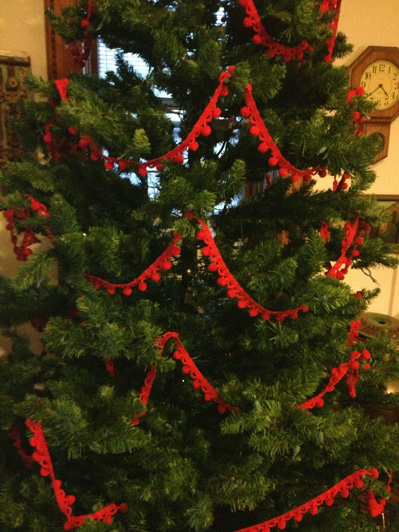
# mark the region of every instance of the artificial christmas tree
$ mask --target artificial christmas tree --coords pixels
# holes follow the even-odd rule
[[[348,86],[347,69],[331,64],[351,48],[337,31],[340,1],[164,0],[82,0],[79,6],[66,9],[64,18],[49,16],[81,65],[86,61],[95,38],[121,50],[117,70],[103,79],[79,74],[53,82],[30,80],[29,88],[40,96],[24,105],[24,120],[14,124],[24,148],[24,159],[9,165],[2,175],[3,206],[17,259],[24,263],[15,281],[2,280],[1,324],[14,346],[11,354],[1,362],[1,530],[58,531],[64,529],[129,531],[267,532],[271,530],[335,531],[396,530],[395,508],[382,518],[399,464],[399,428],[368,416],[364,405],[388,403],[383,382],[399,376],[393,345],[385,337],[359,342],[359,326],[368,302],[377,294],[344,284],[348,269],[394,264],[388,244],[368,235],[381,216],[374,201],[360,197],[376,177],[368,165],[379,148],[378,138],[359,136],[359,124],[371,108],[361,89]],[[16,326],[28,321],[41,331],[42,355],[34,354]],[[135,52],[149,64],[149,75],[142,77],[123,60],[123,52]],[[37,239],[48,241],[47,249],[31,251]]]

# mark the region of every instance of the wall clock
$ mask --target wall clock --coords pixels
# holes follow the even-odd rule
[[[372,162],[374,163],[382,159],[388,155],[390,127],[391,122],[399,116],[399,48],[395,47],[379,46],[369,46],[364,51],[349,67],[351,77],[350,82],[352,88],[363,87],[365,91],[365,96],[376,104],[376,108],[370,113],[370,117],[364,124],[364,130],[365,134],[378,133],[383,137],[383,147]]]

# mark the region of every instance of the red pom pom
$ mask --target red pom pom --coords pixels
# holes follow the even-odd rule
[[[285,177],[288,173],[288,170],[285,168],[280,168],[279,170],[279,174],[281,177]]]
[[[77,133],[76,127],[75,129],[73,126],[70,126],[68,129],[69,133],[73,135],[76,135]]]
[[[354,483],[356,488],[358,488],[358,489],[363,487],[363,483],[364,484],[362,479],[361,478],[357,478]]]
[[[86,29],[90,24],[89,20],[85,19],[81,21],[81,27],[84,29]]]
[[[138,289],[141,291],[145,291],[147,289],[147,285],[143,282],[140,282],[138,286]]]
[[[151,275],[151,279],[156,282],[158,282],[160,280],[161,276],[159,273],[160,272],[155,272],[155,273]]]
[[[253,23],[251,17],[245,17],[243,21],[244,26],[248,28],[252,27]]]
[[[254,35],[253,40],[254,43],[258,45],[260,45],[262,42],[262,38],[258,35]]]
[[[256,317],[259,313],[257,309],[253,308],[252,307],[249,311],[249,315],[252,317]]]
[[[264,153],[268,151],[269,147],[267,143],[266,142],[262,142],[258,147],[258,151],[261,153]]]
[[[132,291],[133,290],[129,287],[125,287],[123,290],[123,294],[127,296],[131,295]]]
[[[176,155],[173,159],[177,164],[182,164],[184,162],[184,158],[182,154],[180,153]]]
[[[291,181],[294,183],[298,181],[299,181],[300,177],[297,175],[292,175],[291,177]]]
[[[107,170],[112,170],[114,167],[114,162],[107,160],[104,165]]]
[[[51,135],[49,134],[45,134],[47,135],[44,135],[43,139],[45,143],[51,143],[52,139]]]
[[[115,287],[111,286],[110,285],[107,289],[107,292],[111,295],[115,294]]]
[[[194,139],[193,141],[191,141],[189,145],[189,149],[193,151],[197,151],[199,146],[198,141],[197,143]]]
[[[145,166],[140,166],[138,169],[138,174],[143,177],[147,175],[147,170]]]
[[[371,468],[370,472],[375,479],[377,479],[379,477],[379,473],[377,469],[375,468]]]
[[[87,148],[89,146],[90,142],[91,139],[89,137],[85,136],[83,136],[79,141],[79,146],[82,148]]]
[[[221,96],[226,96],[230,93],[229,92],[228,88],[224,85],[223,85],[220,92]]]
[[[273,156],[269,158],[269,165],[271,166],[275,166],[277,165],[279,161],[277,157]]]
[[[245,118],[249,117],[251,113],[249,108],[245,106],[241,108],[241,116],[243,116]]]
[[[237,304],[238,307],[242,309],[246,307],[247,306],[247,302],[245,300],[241,299],[240,299]]]
[[[101,157],[101,153],[97,151],[92,151],[90,155],[90,158],[94,161],[98,161]]]
[[[119,160],[118,162],[118,166],[121,171],[123,171],[127,169],[129,165],[127,161],[125,160]]]
[[[221,109],[217,107],[216,106],[212,113],[213,117],[216,118],[220,117],[221,113]]]
[[[254,136],[259,136],[260,132],[259,128],[255,125],[253,126],[252,126],[250,130],[250,134]]]
[[[224,277],[220,277],[217,281],[217,283],[221,286],[225,286],[227,283],[227,279]]]
[[[371,356],[368,350],[363,350],[362,353],[362,355],[365,360],[369,360],[371,357]]]
[[[196,239],[200,240],[204,240],[206,236],[206,232],[203,230],[199,230],[196,235]]]
[[[209,136],[211,133],[211,127],[208,125],[204,125],[201,129],[201,134],[204,136]]]

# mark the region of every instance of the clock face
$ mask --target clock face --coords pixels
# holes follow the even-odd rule
[[[385,59],[380,59],[369,64],[362,74],[360,82],[365,91],[365,96],[369,99],[377,103],[377,110],[386,110],[390,108],[399,101],[399,67],[394,63]]]

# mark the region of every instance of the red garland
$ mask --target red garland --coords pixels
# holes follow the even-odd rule
[[[223,414],[227,411],[241,411],[241,408],[233,406],[221,399],[218,395],[216,391],[202,374],[197,367],[181,342],[177,333],[173,332],[168,332],[163,337],[158,339],[155,343],[161,348],[163,348],[166,342],[171,338],[176,338],[176,350],[174,353],[174,357],[176,360],[180,360],[183,365],[182,373],[189,375],[193,380],[193,387],[199,389],[203,392],[205,401],[212,401],[218,405],[218,411]]]
[[[67,496],[61,487],[62,482],[55,478],[53,466],[41,425],[30,420],[26,420],[26,425],[34,435],[30,440],[31,445],[36,449],[32,455],[32,459],[41,465],[40,475],[49,477],[60,510],[68,518],[63,529],[67,531],[82,526],[89,517],[93,520],[111,524],[114,515],[119,511],[125,514],[128,510],[127,505],[123,503],[119,505],[112,504],[96,512],[87,515],[77,516],[72,516],[72,506],[75,501],[75,497],[71,495]],[[350,489],[363,487],[363,476],[371,476],[377,480],[379,473],[374,467],[369,470],[359,469],[317,497],[290,511],[262,523],[234,531],[238,532],[268,532],[276,526],[281,530],[286,529],[286,523],[292,519],[299,523],[302,519],[304,514],[309,513],[316,515],[319,507],[323,504],[329,506],[333,504],[335,496],[339,494],[344,498],[348,497]],[[368,491],[366,498],[370,514],[374,517],[382,512],[386,502],[385,498],[378,504],[372,491]],[[391,491],[392,471],[390,473],[387,487],[387,491]],[[164,343],[164,339],[169,335],[175,337],[176,333],[168,333],[160,340],[160,344]],[[211,396],[208,400],[215,400]]]
[[[370,354],[367,350],[363,350],[362,353],[355,351],[352,352],[349,362],[341,364],[338,368],[333,368],[331,371],[331,377],[328,384],[325,388],[325,390],[313,398],[299,405],[297,408],[302,409],[311,409],[315,407],[320,407],[324,406],[323,396],[328,392],[332,392],[335,388],[335,386],[345,375],[348,388],[348,392],[351,398],[355,398],[356,396],[355,385],[359,377],[359,363],[357,359],[362,358],[365,360],[370,360]],[[370,365],[367,363],[363,369],[369,369]]]
[[[160,157],[141,163],[137,161],[114,157],[110,157],[103,154],[100,148],[96,146],[90,137],[85,135],[80,138],[79,145],[82,149],[89,148],[92,160],[104,159],[106,169],[113,169],[116,163],[120,170],[124,171],[130,166],[135,166],[138,170],[139,176],[146,176],[148,169],[154,168],[158,171],[162,171],[163,167],[163,160],[170,160],[182,165],[184,160],[183,153],[188,149],[195,151],[198,149],[197,137],[202,136],[209,136],[211,133],[210,122],[221,115],[221,110],[217,105],[219,97],[228,95],[228,89],[224,82],[233,75],[235,66],[230,66],[226,72],[222,73],[219,77],[219,84],[209,103],[186,138],[177,146],[170,151]],[[74,127],[70,132],[76,134]]]
[[[158,348],[162,351],[167,341],[173,337],[176,341],[176,349],[174,353],[174,358],[181,361],[183,367],[182,371],[193,379],[193,388],[199,389],[203,392],[205,401],[212,401],[217,404],[219,413],[224,413],[227,411],[237,411],[241,412],[240,408],[231,405],[220,398],[215,390],[209,382],[202,374],[180,341],[178,333],[169,331],[155,341]],[[149,397],[157,371],[155,366],[152,366],[147,375],[139,397],[142,404],[146,407]],[[133,426],[140,424],[140,418],[147,414],[145,410],[134,417],[132,421]]]
[[[363,318],[362,318],[358,320],[353,320],[351,323],[349,335],[348,340],[348,345],[352,345],[358,341],[359,339],[359,331]],[[356,297],[360,299],[357,292],[356,292],[355,297]]]
[[[140,393],[139,398],[142,404],[145,406],[147,405],[153,382],[155,378],[157,371],[156,367],[152,366],[147,375],[143,386]],[[146,414],[146,410],[136,415],[132,422],[133,425],[138,425],[140,421],[140,418]]]
[[[183,239],[182,234],[176,233],[174,236],[173,241],[159,257],[138,277],[129,283],[119,284],[110,283],[98,277],[85,273],[84,276],[93,282],[93,286],[96,290],[102,287],[106,288],[109,294],[114,294],[117,288],[121,288],[123,290],[123,294],[129,296],[132,292],[132,288],[137,287],[141,291],[145,291],[147,287],[145,281],[151,279],[157,283],[161,277],[159,270],[167,270],[171,268],[171,264],[170,259],[174,256],[178,256],[180,253],[180,249],[176,244]]]
[[[326,40],[326,44],[328,49],[328,54],[325,58],[325,62],[332,62],[332,55],[335,44],[336,36],[338,28],[341,4],[341,0],[323,0],[322,4],[320,8],[320,13],[322,14],[327,11],[335,11],[336,15],[334,19],[330,25],[332,32],[332,36]]]
[[[350,489],[354,487],[359,488],[363,487],[363,483],[362,476],[367,475],[377,479],[379,475],[378,471],[374,467],[370,471],[365,469],[359,469],[338,483],[328,490],[317,497],[298,507],[282,515],[259,524],[234,531],[237,532],[270,532],[271,529],[277,526],[281,530],[286,529],[286,523],[292,519],[298,522],[302,520],[304,514],[308,512],[313,515],[317,514],[318,509],[323,503],[330,507],[333,504],[335,496],[339,494],[344,498],[348,497]]]
[[[69,80],[65,78],[57,80],[54,81],[60,96],[61,100],[65,101],[69,104],[69,100],[67,96],[67,87],[69,83]]]
[[[364,220],[360,220],[357,216],[353,222],[347,222],[345,225],[346,235],[342,243],[341,255],[334,265],[327,271],[327,276],[336,278],[342,281],[348,272],[348,270],[352,263],[352,258],[359,256],[358,246],[363,245],[363,237],[366,232],[370,231],[371,227]],[[350,247],[353,241],[354,245],[348,258],[346,254]]]
[[[280,167],[279,174],[283,178],[290,174],[292,182],[296,182],[302,177],[305,182],[309,182],[316,173],[324,173],[325,169],[320,167],[304,170],[297,169],[286,160],[281,153],[270,135],[266,126],[260,114],[252,95],[252,88],[250,84],[247,84],[245,95],[246,106],[241,109],[241,115],[245,118],[249,117],[252,125],[250,132],[253,136],[258,136],[261,142],[258,147],[259,153],[265,153],[270,150],[271,154],[269,161],[270,166],[274,167],[278,165]]]
[[[365,117],[361,115],[359,111],[353,111],[353,124],[355,127],[355,135],[360,137],[363,133],[362,129],[362,125],[365,121]],[[347,103],[351,103],[354,96],[364,97],[365,92],[363,87],[359,87],[348,91]]]
[[[32,466],[33,462],[34,461],[32,456],[28,455],[22,446],[21,436],[17,426],[13,426],[11,430],[9,431],[9,435],[14,441],[14,442],[13,446],[16,448],[19,455],[22,459],[26,466],[26,467],[30,468]]]
[[[117,505],[112,504],[96,512],[81,516],[72,516],[72,505],[75,501],[75,497],[72,495],[67,496],[61,488],[61,481],[55,478],[53,467],[51,459],[41,425],[28,419],[25,424],[34,435],[30,440],[30,444],[36,449],[32,455],[32,459],[41,465],[40,474],[43,476],[48,476],[51,481],[51,485],[54,491],[57,503],[62,513],[66,516],[67,520],[64,526],[64,530],[70,530],[82,526],[88,517],[96,521],[102,521],[105,523],[112,523],[113,515],[118,511],[125,513],[128,509],[126,504]]]
[[[85,63],[89,57],[91,49],[92,39],[88,32],[88,28],[90,25],[90,21],[91,17],[96,11],[95,7],[92,4],[91,0],[87,0],[87,18],[81,21],[80,25],[84,32],[83,44],[81,45],[77,43],[70,43],[68,47],[77,65],[82,68],[85,66]]]
[[[239,0],[239,3],[245,8],[247,15],[243,22],[245,27],[250,28],[252,27],[255,33],[253,39],[254,43],[259,45],[262,44],[268,49],[268,54],[270,58],[277,56],[282,56],[283,61],[287,62],[294,59],[302,61],[305,50],[313,51],[313,47],[306,40],[302,40],[300,44],[294,47],[287,47],[276,42],[267,32],[261,21],[260,17],[252,0]]]
[[[211,263],[208,268],[211,271],[217,272],[220,278],[217,281],[220,286],[227,286],[228,290],[227,295],[231,298],[238,298],[238,308],[247,308],[251,317],[259,316],[265,320],[270,320],[273,316],[278,321],[283,321],[288,317],[296,320],[299,311],[306,312],[309,310],[308,306],[303,304],[296,308],[291,310],[279,311],[273,311],[265,309],[249,296],[232,275],[225,264],[215,243],[211,233],[206,224],[192,213],[187,213],[186,216],[189,219],[195,219],[203,227],[197,234],[197,240],[203,240],[206,245],[202,250],[202,254],[209,257]]]
[[[386,497],[382,498],[379,503],[378,503],[372,490],[369,490],[366,494],[366,499],[368,508],[370,513],[372,517],[376,517],[383,513],[386,503]],[[386,488],[387,492],[391,492],[391,487],[393,470],[390,470],[388,476],[388,480]]]
[[[196,219],[202,226],[204,230],[197,232],[197,239],[204,240],[207,245],[202,250],[203,255],[209,256],[211,261],[209,268],[212,271],[217,271],[220,277],[218,281],[219,285],[228,287],[228,296],[232,298],[234,297],[239,299],[238,304],[239,308],[248,308],[250,316],[254,317],[260,314],[263,320],[268,320],[275,316],[277,321],[284,321],[285,318],[290,317],[296,320],[299,311],[306,312],[309,310],[307,305],[303,304],[296,308],[291,310],[281,311],[270,311],[261,306],[248,295],[231,274],[224,262],[220,254],[209,230],[204,222],[191,213],[185,214],[188,219]],[[114,294],[117,288],[121,288],[124,295],[130,295],[133,287],[138,286],[138,289],[142,291],[146,290],[146,285],[144,281],[149,278],[157,282],[160,278],[159,269],[171,269],[170,257],[179,255],[180,251],[176,244],[183,237],[179,234],[175,234],[173,242],[168,247],[152,265],[148,268],[137,278],[129,283],[121,284],[110,283],[98,277],[85,273],[85,277],[93,282],[93,286],[96,290],[102,287],[106,288],[109,294]]]
[[[13,251],[18,261],[26,261],[28,256],[33,253],[30,246],[41,241],[35,236],[34,230],[30,227],[26,228],[23,234],[21,244],[17,244],[18,239],[15,233],[15,225],[14,220],[17,218],[22,220],[29,217],[29,211],[26,209],[8,209],[2,212],[7,221],[6,229],[10,231],[10,238],[13,245]],[[42,217],[49,217],[50,215],[45,205],[42,204],[36,201],[32,195],[26,195],[30,200],[30,208]],[[47,227],[46,229],[48,236],[52,236],[51,230]]]

